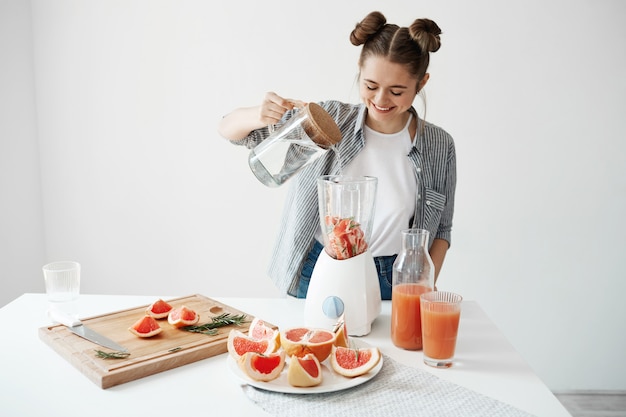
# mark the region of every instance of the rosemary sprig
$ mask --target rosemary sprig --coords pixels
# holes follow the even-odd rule
[[[182,330],[209,335],[215,335],[218,333],[217,328],[218,328],[230,325],[235,325],[240,326],[247,322],[246,320],[247,316],[245,314],[237,315],[232,315],[229,313],[224,313],[217,316],[211,318],[211,322],[199,325],[186,326],[181,328]]]
[[[122,359],[126,358],[130,356],[130,352],[123,352],[119,351],[115,352],[107,352],[100,350],[95,350],[97,358],[98,357],[104,359]]]

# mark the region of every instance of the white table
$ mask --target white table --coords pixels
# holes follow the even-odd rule
[[[187,417],[205,415],[252,416],[267,415],[248,399],[227,366],[225,354],[104,390],[98,387],[38,338],[38,329],[51,323],[46,314],[48,302],[44,294],[25,294],[0,309],[2,336],[0,360],[0,416],[103,416],[110,417],[150,415]],[[464,301],[461,318],[455,365],[449,369],[433,369],[423,364],[421,352],[404,351],[393,346],[390,340],[390,302],[383,302],[382,314],[373,324],[372,332],[362,340],[379,347],[383,353],[402,363],[432,372],[439,377],[512,405],[540,417],[571,416],[475,302]],[[226,304],[284,328],[303,324],[303,300],[288,298],[265,299],[212,297]],[[81,295],[75,303],[75,308],[83,318],[133,307],[147,305],[162,296]]]

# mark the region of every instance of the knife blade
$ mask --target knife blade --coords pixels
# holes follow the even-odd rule
[[[54,321],[64,325],[73,333],[85,339],[104,347],[117,351],[124,352],[129,352],[126,348],[118,344],[112,340],[86,326],[78,319],[55,307],[51,307],[48,311],[49,317]]]

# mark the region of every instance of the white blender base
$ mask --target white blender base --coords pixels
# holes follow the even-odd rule
[[[345,319],[348,332],[350,336],[363,336],[369,334],[371,330],[371,325],[381,312],[381,297],[377,271],[372,257],[369,252],[344,260],[337,260],[328,255],[325,250],[322,250],[314,268],[311,278],[305,302],[305,322],[307,326],[330,329],[338,322],[336,317],[327,317],[322,308],[325,300],[329,297],[338,297],[343,301]]]

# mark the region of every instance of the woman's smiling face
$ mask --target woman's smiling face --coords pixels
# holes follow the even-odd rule
[[[360,77],[359,81],[361,98],[368,110],[366,124],[373,129],[382,133],[394,133],[400,131],[404,126],[408,118],[407,110],[411,108],[416,95],[426,82],[428,78],[428,73],[421,82],[408,72],[403,65],[391,62],[385,58],[378,56],[370,56],[364,62],[360,70]]]

